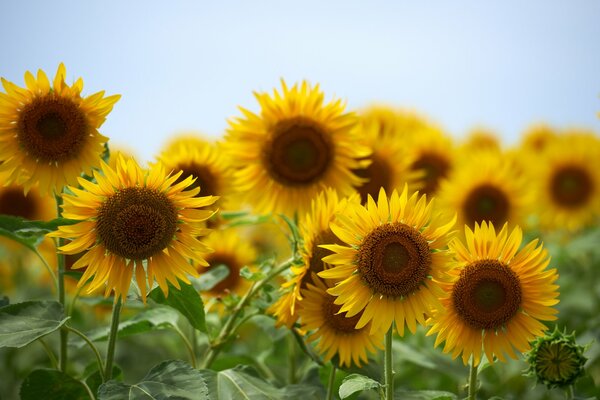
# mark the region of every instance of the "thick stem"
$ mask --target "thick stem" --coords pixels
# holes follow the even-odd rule
[[[67,325],[67,329],[83,339],[88,345],[91,349],[95,355],[98,364],[98,368],[103,384],[106,380],[105,379],[104,365],[102,359],[98,350],[91,340],[84,334],[78,330],[72,327],[68,326]]]
[[[58,300],[65,310],[66,312],[65,301],[65,288],[64,284],[65,262],[65,255],[61,253],[57,250],[58,282]],[[66,327],[62,326],[60,330],[60,370],[66,373],[67,363],[67,349],[68,331]],[[59,219],[62,215],[61,208],[62,202],[62,198],[59,194],[55,196],[57,211],[57,216]],[[57,248],[64,245],[64,239],[60,238],[57,241]]]
[[[468,400],[474,400],[476,399],[477,387],[477,379],[478,367],[474,365],[474,360],[472,357],[470,365],[470,370],[468,388]]]
[[[392,346],[394,325],[393,323],[386,334],[385,339],[385,359],[384,366],[385,382],[385,386],[386,400],[393,400],[394,392],[394,384],[393,380],[394,374],[392,364]]]
[[[107,353],[104,376],[106,381],[112,379],[112,369],[115,350],[119,321],[121,307],[122,305],[120,296],[115,301],[113,305],[112,317],[109,338]]]
[[[332,369],[331,369],[328,381],[327,393],[326,400],[333,400],[333,396],[335,379],[337,369],[336,365],[332,365]]]

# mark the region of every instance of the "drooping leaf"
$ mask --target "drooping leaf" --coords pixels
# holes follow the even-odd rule
[[[138,383],[130,385],[112,380],[102,384],[98,390],[98,400],[121,400],[125,399],[134,400],[151,400],[166,399],[189,400],[200,400],[209,399],[208,389],[200,372],[183,361],[175,360],[171,360],[163,362],[151,369],[145,377],[141,379]]]
[[[204,370],[199,371],[205,381],[208,388],[208,399],[213,400],[243,399],[262,400],[279,400],[284,398],[283,391],[260,378],[254,374],[250,368],[242,366],[238,366],[234,368],[222,371]]]
[[[339,389],[339,395],[342,400],[348,397],[357,392],[365,391],[370,390],[379,390],[382,386],[380,383],[370,378],[363,375],[357,374],[351,374],[344,379]]]
[[[22,347],[32,342],[41,337],[57,330],[66,322],[68,318],[64,318],[64,311],[63,307],[60,303],[53,301],[27,301],[27,302],[12,304],[0,308],[0,347]]]
[[[65,225],[71,225],[81,221],[59,218],[49,221],[31,221],[18,217],[7,215],[0,215],[0,236],[4,236],[16,241],[34,251],[44,238],[47,233],[54,231],[60,226]]]
[[[191,285],[179,282],[181,289],[179,290],[169,283],[169,293],[166,298],[163,291],[158,287],[151,291],[148,297],[160,304],[166,305],[175,309],[181,313],[190,323],[194,328],[202,332],[206,332],[205,314],[203,301],[196,289]]]
[[[26,377],[21,386],[20,391],[20,398],[23,400],[37,400],[41,399],[48,400],[62,400],[66,399],[79,400],[89,400],[90,397],[85,387],[81,382],[58,370],[43,369],[39,369],[33,371]]]

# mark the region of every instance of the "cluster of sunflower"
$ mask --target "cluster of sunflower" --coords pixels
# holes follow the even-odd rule
[[[531,349],[530,343],[548,329],[543,322],[556,320],[558,297],[557,270],[549,267],[550,257],[537,238],[524,242],[522,228],[543,233],[553,231],[572,232],[597,224],[600,213],[600,175],[595,167],[600,155],[600,140],[591,132],[576,130],[561,132],[545,125],[531,128],[517,147],[505,150],[493,134],[481,128],[459,145],[439,127],[416,113],[380,106],[349,113],[339,98],[327,102],[320,88],[305,82],[268,93],[254,93],[261,110],[256,113],[240,107],[241,117],[231,119],[224,139],[215,143],[192,134],[173,139],[146,169],[124,152],[108,152],[108,139],[98,131],[120,96],[105,96],[104,91],[82,98],[83,80],[67,85],[65,68],[61,63],[52,84],[44,72],[26,73],[24,89],[2,78],[5,93],[0,93],[0,172],[5,186],[0,191],[0,212],[33,220],[53,219],[53,196],[58,204],[58,216],[71,221],[48,235],[57,245],[48,249],[67,255],[67,268],[84,271],[77,283],[87,294],[102,291],[119,303],[129,298],[143,301],[156,284],[165,294],[219,269],[225,273],[201,294],[219,305],[228,294],[254,294],[256,285],[242,275],[259,271],[259,258],[292,259],[282,264],[279,295],[266,310],[280,326],[295,330],[314,345],[324,361],[347,367],[369,362],[369,354],[390,346],[394,332],[401,337],[423,325],[445,352],[476,368],[484,359],[505,361]],[[237,227],[232,217],[253,215],[269,216],[259,224]],[[287,245],[284,219],[301,233]],[[66,261],[59,256],[58,274],[61,281]],[[240,310],[218,306],[217,313],[226,314]]]

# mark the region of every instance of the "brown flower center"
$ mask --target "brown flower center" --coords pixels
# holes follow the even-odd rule
[[[317,274],[325,269],[325,264],[321,259],[334,253],[330,250],[319,247],[320,245],[329,244],[345,244],[329,229],[326,230],[320,233],[314,240],[312,247],[312,254],[309,260],[308,270],[301,280],[300,287],[302,288],[306,288],[308,283],[313,283],[312,278],[312,273]]]
[[[23,188],[14,187],[10,187],[4,189],[0,194],[0,214],[10,215],[20,217],[31,220],[39,218],[37,216],[39,210],[39,203],[34,199],[32,194],[24,195]]]
[[[219,295],[224,294],[235,289],[241,280],[240,271],[242,267],[232,255],[219,253],[211,253],[206,259],[210,266],[207,268],[203,268],[203,272],[207,272],[214,268],[218,267],[219,265],[223,265],[228,268],[229,273],[227,276],[211,288],[209,292],[215,295]]]
[[[322,310],[325,323],[338,334],[354,334],[361,331],[362,329],[357,330],[355,327],[359,320],[363,312],[360,312],[353,317],[347,318],[345,312],[338,314],[341,307],[341,305],[333,304],[336,297],[328,294],[324,294],[325,298],[323,298]]]
[[[382,187],[388,192],[390,192],[392,188],[392,169],[390,164],[382,158],[378,157],[374,154],[371,158],[371,163],[367,168],[354,171],[357,176],[368,179],[368,181],[359,187],[357,189],[360,194],[362,203],[365,204],[367,200],[367,196],[370,195],[376,199],[380,189]]]
[[[394,223],[379,226],[369,233],[361,243],[357,258],[358,270],[363,280],[371,289],[374,293],[394,297],[404,297],[416,291],[428,277],[432,260],[428,242],[416,229],[401,223]]]
[[[79,107],[72,100],[52,95],[35,98],[32,102],[26,105],[20,113],[17,123],[17,139],[21,147],[32,157],[46,163],[52,163],[66,161],[79,156],[88,139],[90,128],[85,115]]]
[[[108,251],[127,259],[140,260],[149,258],[166,248],[172,240],[177,230],[178,212],[171,202],[164,194],[149,188],[126,188],[116,192],[105,201],[100,208],[97,221],[98,237]]]
[[[551,195],[554,201],[565,208],[575,209],[585,205],[589,201],[594,189],[594,185],[589,173],[584,169],[578,166],[566,166],[557,170],[551,178]]]
[[[211,169],[207,166],[198,164],[192,162],[190,163],[180,164],[175,168],[175,172],[182,170],[183,172],[175,182],[178,183],[186,179],[190,176],[197,178],[193,184],[186,188],[186,190],[191,190],[200,187],[201,191],[198,196],[205,196],[218,195],[218,187],[215,175]]]
[[[475,329],[499,329],[515,315],[521,306],[522,298],[522,292],[519,279],[509,267],[496,260],[480,260],[466,266],[461,272],[459,279],[454,285],[452,296],[454,307],[457,313],[465,323]]]
[[[508,220],[510,207],[510,203],[508,198],[504,192],[495,186],[490,184],[483,184],[474,188],[468,195],[463,205],[463,211],[467,223],[472,227],[476,222],[480,223],[483,221],[490,221],[496,226],[502,225]]]
[[[333,146],[329,138],[320,126],[309,120],[302,118],[294,118],[279,123],[275,126],[272,140],[265,147],[262,157],[271,177],[278,182],[286,186],[308,185],[321,179],[328,169],[333,157]]]
[[[448,175],[450,168],[450,163],[448,159],[439,154],[431,152],[424,152],[412,165],[412,170],[420,170],[424,172],[423,182],[423,186],[420,191],[428,195],[434,194],[438,189],[440,181]]]

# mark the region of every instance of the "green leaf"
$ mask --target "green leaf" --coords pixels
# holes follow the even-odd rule
[[[348,397],[357,392],[371,390],[379,390],[382,386],[380,383],[370,378],[363,375],[357,374],[351,374],[344,379],[339,389],[339,395],[342,400]]]
[[[173,360],[163,362],[151,369],[149,373],[138,383],[130,385],[112,380],[101,385],[98,391],[98,400],[121,400],[125,399],[134,400],[172,399],[183,400],[200,400],[209,399],[208,388],[202,377],[201,373],[193,368],[188,364],[182,361]]]
[[[18,217],[7,215],[0,215],[0,236],[4,236],[16,241],[34,251],[44,238],[47,233],[54,231],[60,226],[65,225],[72,225],[81,221],[59,218],[49,221],[31,221]]]
[[[20,396],[22,400],[37,400],[41,399],[48,400],[61,400],[65,399],[74,400],[89,400],[90,397],[85,387],[80,381],[76,380],[62,372],[57,370],[39,369],[30,373],[23,382],[20,389]]]
[[[28,301],[26,302],[8,305],[0,308],[0,348],[5,347],[23,347],[41,337],[57,330],[66,322],[68,318],[64,318],[64,311],[63,307],[60,303],[53,301]]]
[[[8,297],[6,296],[2,296],[2,298],[0,298],[0,307],[2,307],[6,306],[10,304],[10,301]]]
[[[260,378],[254,375],[248,367],[239,366],[232,369],[222,371],[204,370],[199,371],[207,385],[209,394],[208,399],[213,400],[245,399],[260,400],[278,400],[284,398],[283,391],[277,388]]]
[[[413,391],[399,390],[394,391],[394,399],[411,400],[456,400],[457,396],[453,393],[444,391],[431,390]]]
[[[230,272],[229,268],[223,264],[219,264],[212,267],[208,271],[201,274],[199,278],[193,278],[191,281],[194,287],[199,291],[208,291],[214,287],[228,276]]]
[[[97,363],[94,363],[95,368],[92,373],[84,374],[86,376],[85,381],[88,386],[93,393],[97,393],[98,389],[102,384],[102,378],[100,372],[97,368]],[[121,368],[117,366],[112,366],[112,374],[113,380],[122,380],[122,372]]]
[[[179,290],[170,283],[168,283],[169,287],[169,293],[166,298],[162,289],[158,287],[151,291],[148,297],[160,304],[166,305],[175,309],[181,313],[190,323],[194,328],[202,332],[206,332],[206,328],[204,306],[202,299],[196,289],[191,285],[179,282],[181,289]]]
[[[247,266],[244,266],[240,271],[240,276],[247,280],[255,282],[264,279],[266,275],[262,272],[260,270],[256,272],[252,272]]]

